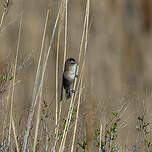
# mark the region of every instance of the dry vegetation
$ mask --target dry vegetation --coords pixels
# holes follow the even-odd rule
[[[152,52],[151,34],[152,28],[152,4],[151,0],[91,0],[77,0],[73,1],[67,0],[62,0],[58,1],[48,0],[44,1],[40,0],[26,1],[0,0],[0,94],[0,151],[5,152],[64,152],[97,152],[152,152],[152,141],[151,112],[152,70],[151,62]],[[65,60],[69,57],[74,57],[78,62],[77,72],[78,76],[73,85],[73,89],[76,90],[71,99],[60,101],[61,79]]]

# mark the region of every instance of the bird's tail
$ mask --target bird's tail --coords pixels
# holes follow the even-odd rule
[[[72,98],[71,97],[71,93],[70,89],[66,89],[66,99]]]

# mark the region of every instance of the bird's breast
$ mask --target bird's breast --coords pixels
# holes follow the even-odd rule
[[[64,74],[64,78],[70,82],[72,82],[75,78],[75,72],[65,71]]]

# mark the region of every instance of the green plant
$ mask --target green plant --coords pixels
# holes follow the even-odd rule
[[[101,150],[103,151],[107,151],[114,152],[116,151],[115,144],[116,141],[118,136],[118,129],[119,123],[121,119],[120,118],[120,114],[118,113],[112,112],[112,116],[113,116],[112,120],[107,124],[104,126],[106,126],[104,132],[103,136],[102,134],[103,138],[100,142],[100,129],[96,129],[95,132],[94,140],[96,141],[98,149],[101,144]]]
[[[148,152],[152,151],[149,149],[152,149],[152,140],[149,139],[148,136],[150,132],[149,133],[150,123],[145,120],[144,116],[138,116],[138,123],[139,123],[136,127],[136,129],[140,132],[142,132],[143,136],[143,140],[146,148]]]
[[[76,143],[82,148],[83,152],[86,152],[87,142],[85,141],[81,142]]]
[[[74,122],[76,113],[78,111],[75,109],[73,109],[71,118],[71,122]],[[63,124],[63,129],[64,129],[66,124],[67,118],[63,118],[62,120]],[[72,123],[69,128],[70,130],[72,127]]]

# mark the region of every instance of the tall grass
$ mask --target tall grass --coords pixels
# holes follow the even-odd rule
[[[89,30],[90,16],[90,0],[86,0],[84,20],[83,23],[81,39],[80,44],[78,50],[76,54],[78,57],[78,64],[76,73],[79,77],[75,79],[73,86],[73,90],[76,92],[71,96],[70,102],[65,100],[65,98],[60,102],[60,91],[61,81],[59,78],[62,74],[64,70],[64,65],[67,57],[68,51],[69,17],[68,19],[69,11],[69,0],[61,0],[53,28],[52,33],[51,32],[49,28],[49,22],[53,22],[49,18],[51,10],[47,10],[45,21],[38,63],[37,64],[37,70],[35,74],[35,79],[33,88],[31,104],[29,109],[28,118],[26,124],[25,135],[19,133],[17,126],[16,128],[14,113],[14,102],[16,77],[20,46],[21,37],[22,29],[23,16],[21,16],[19,28],[18,38],[16,51],[15,60],[12,66],[13,68],[12,73],[13,79],[9,82],[8,89],[6,105],[8,108],[10,105],[9,122],[8,124],[7,114],[5,114],[2,137],[7,142],[7,146],[6,151],[17,152],[23,151],[24,152],[32,151],[35,152],[41,151],[50,152],[63,152],[68,150],[74,152],[77,147],[77,140],[78,128],[80,117],[80,111],[81,105],[83,98],[84,82],[87,55]],[[48,129],[46,125],[46,130],[45,134],[39,129],[43,129],[41,125],[43,112],[42,105],[44,100],[44,96],[43,92],[45,87],[44,78],[48,67],[51,69],[53,66],[48,65],[49,56],[54,56],[51,53],[54,44],[56,44],[55,51],[55,60],[54,58],[55,66],[55,84],[54,88],[55,92],[55,98],[50,99],[50,105],[56,106],[49,109],[50,114],[54,120],[52,124],[51,123]],[[118,134],[120,129],[121,128],[127,125],[127,120],[123,122],[120,126],[116,126],[118,119],[113,119],[108,124],[104,124],[100,122],[97,137],[98,146],[94,146],[94,152],[96,149],[100,152],[106,148],[107,151],[112,152],[115,147],[119,152],[121,148],[117,148],[118,147],[116,139],[112,139],[113,137],[117,138],[117,136],[112,136],[116,133],[113,127],[117,127]],[[149,123],[144,120],[140,117],[141,121],[140,130],[145,135],[145,123],[149,128]],[[3,24],[7,13],[5,8],[0,21],[0,32]],[[148,137],[144,136],[144,139],[147,141],[145,146],[148,152],[150,150],[151,143]],[[62,126],[62,118],[65,113],[64,108],[65,104],[69,106],[66,110],[67,113],[63,129]],[[47,30],[51,33],[48,37],[50,40],[47,49],[45,49]],[[76,112],[74,121],[72,124],[72,119],[74,108],[76,106]],[[5,130],[8,126],[8,139],[5,139]],[[86,149],[86,145],[79,144],[84,152]],[[60,43],[64,38],[64,48],[62,48]],[[62,71],[59,70],[59,63],[63,64],[62,65]],[[64,35],[62,38],[62,30],[64,30]],[[53,42],[57,39],[57,44]],[[39,136],[43,140],[40,142]],[[50,110],[54,109],[54,113]],[[132,148],[129,152],[133,152]],[[52,97],[53,96],[51,91],[50,93]],[[121,120],[123,115],[120,115]],[[43,121],[50,121],[50,119],[46,119],[48,120]],[[70,137],[71,141],[67,139]],[[21,135],[21,141],[19,140]],[[120,112],[118,114],[121,114],[121,110]],[[104,138],[106,138],[104,143]],[[130,150],[125,150],[126,152]],[[64,29],[61,28],[64,26]],[[56,32],[58,29],[58,33]],[[117,115],[117,113],[113,114]],[[107,142],[108,136],[109,138]]]
[[[64,69],[64,64],[66,59],[67,45],[68,23],[68,0],[62,0],[60,6],[54,26],[52,35],[48,49],[46,53],[46,56],[44,56],[44,46],[46,34],[46,31],[49,18],[49,10],[48,10],[46,18],[44,30],[42,40],[41,47],[38,64],[37,69],[34,86],[32,100],[28,118],[26,126],[26,129],[22,148],[23,152],[25,152],[29,149],[27,148],[28,144],[28,141],[29,137],[34,114],[36,105],[38,104],[38,109],[36,118],[35,131],[33,146],[33,150],[31,151],[35,152],[36,151],[38,132],[39,134],[39,125],[40,121],[42,97],[43,87],[44,76],[48,59],[51,49],[59,19],[59,17],[61,21],[59,25],[58,38],[57,48],[56,59],[56,107],[55,134],[55,138],[54,151],[56,151],[56,146],[58,139],[58,134],[61,115],[62,105],[62,103],[66,101],[64,101],[60,102],[59,107],[58,104],[59,100],[58,87],[58,67],[59,57],[60,35],[63,24],[62,19],[63,15],[64,17],[65,24],[64,33],[65,33],[64,38],[64,45],[63,66],[63,71]],[[15,123],[13,117],[13,103],[14,97],[15,83],[16,79],[15,79],[17,71],[17,66],[19,50],[21,35],[22,22],[22,18],[21,16],[19,31],[17,47],[17,49],[14,66],[13,73],[13,77],[11,93],[10,95],[8,94],[8,100],[11,100],[10,116],[9,131],[8,142],[8,146],[11,147],[11,131],[13,128],[14,137],[16,145],[16,148],[17,152],[18,152],[22,149],[21,148],[18,143],[18,136],[16,132]],[[83,79],[82,81],[83,70],[80,72],[79,71],[80,64],[77,69],[77,74],[81,73],[79,79],[78,86],[77,83],[77,79],[74,84],[74,89],[78,91],[75,95],[72,95],[69,110],[67,117],[69,121],[66,123],[64,131],[62,140],[60,144],[60,148],[59,151],[64,151],[65,144],[67,133],[66,129],[70,128],[69,127],[72,111],[74,104],[77,95],[79,95],[77,116],[75,126],[73,138],[73,142],[72,146],[71,151],[73,151],[75,138],[76,134],[76,129],[78,121],[79,108],[80,104],[80,100],[82,89]],[[83,45],[87,46],[88,27],[89,21],[89,0],[87,2],[86,8],[86,12],[83,31],[81,44],[79,54],[78,62],[80,63],[82,55],[83,49]],[[1,19],[1,27],[5,16],[7,12],[4,12]],[[82,66],[84,70],[85,57]],[[85,52],[86,51],[86,47],[85,46],[84,51]],[[39,96],[39,102],[37,102],[38,98]],[[9,97],[11,95],[11,99]],[[84,52],[83,55],[85,54]],[[41,61],[43,60],[44,62]]]
[[[34,141],[33,148],[33,152],[37,151],[36,150],[37,141],[38,131],[40,119],[41,108],[42,98],[42,91],[43,87],[42,87],[40,92],[40,96],[38,110],[37,119],[35,133]],[[44,46],[44,44],[46,33],[47,26],[48,22],[49,14],[50,11],[48,9],[47,14],[45,24],[43,36],[42,40],[41,51],[40,56],[39,63],[40,65],[43,50]],[[38,72],[40,72],[39,69]]]
[[[63,0],[60,5],[60,6],[57,16],[54,26],[52,35],[49,46],[47,52],[46,56],[44,60],[45,60],[42,71],[42,73],[39,86],[38,87],[37,89],[37,82],[38,80],[36,79],[35,83],[36,89],[37,90],[34,90],[33,94],[33,98],[31,107],[28,119],[26,132],[25,134],[24,141],[23,152],[26,152],[28,139],[31,127],[33,117],[35,109],[36,102],[39,96],[39,94],[43,84],[44,76],[46,69],[48,59],[52,46],[52,45],[54,38],[56,30],[56,29],[60,15],[61,10],[62,8],[62,6]],[[39,66],[41,65],[38,65],[38,69],[39,71]],[[38,76],[36,76],[36,78],[40,77]],[[36,73],[39,74],[39,72]]]
[[[11,102],[10,117],[9,133],[8,144],[10,147],[11,135],[11,128],[13,127],[13,129],[15,140],[17,152],[19,152],[19,147],[17,141],[16,133],[15,130],[15,126],[13,118],[13,110],[14,94],[15,86],[16,76],[17,66],[18,58],[20,43],[21,37],[22,21],[22,17],[21,15],[19,30],[18,39],[17,48],[15,60],[13,71],[13,78],[12,87],[11,100],[10,98]],[[13,126],[11,126],[12,124]]]

